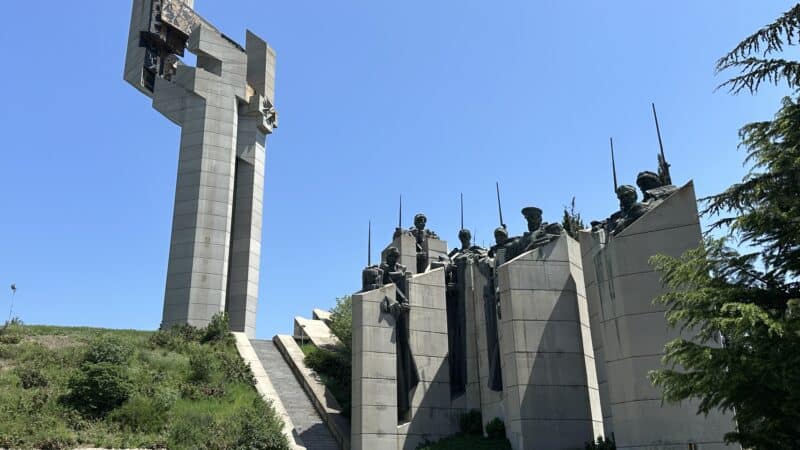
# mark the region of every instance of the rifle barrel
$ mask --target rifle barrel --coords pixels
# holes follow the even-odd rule
[[[614,187],[615,194],[618,188],[618,184],[616,171],[615,160],[614,152],[613,139],[614,138],[610,137],[611,158],[612,164],[612,168]]]
[[[660,151],[662,157],[666,162],[661,134],[660,132],[660,128],[654,103],[651,103],[654,119],[659,143]]]
[[[499,182],[496,182],[496,188],[497,196],[498,208],[500,223],[501,227],[505,228],[505,225],[503,219],[501,203],[500,196],[499,186]]]
[[[368,267],[371,266],[371,219],[368,223]]]
[[[461,212],[460,210],[461,225],[461,229],[464,229],[464,212],[463,197],[463,193],[461,193],[460,198],[460,204]]]

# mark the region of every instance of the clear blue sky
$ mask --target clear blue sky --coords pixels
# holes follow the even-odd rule
[[[793,2],[711,1],[646,2],[642,1],[335,1],[196,0],[196,9],[228,35],[242,42],[247,27],[266,39],[278,51],[277,101],[281,127],[268,139],[258,337],[290,332],[294,315],[309,315],[313,307],[330,308],[335,298],[359,289],[361,268],[366,264],[366,221],[373,220],[375,254],[389,239],[396,223],[398,194],[403,193],[408,227],[415,212],[427,212],[430,227],[451,243],[457,243],[459,192],[464,192],[466,225],[477,231],[477,243],[488,242],[497,223],[494,182],[501,182],[506,220],[514,234],[525,228],[519,209],[529,204],[544,208],[546,221],[557,221],[573,194],[585,219],[603,218],[616,209],[609,170],[608,137],[614,135],[621,181],[632,184],[637,171],[656,168],[657,143],[649,103],[657,103],[666,149],[676,183],[694,178],[699,196],[716,193],[744,175],[736,130],[746,122],[771,118],[786,88],[767,88],[755,97],[713,91],[723,78],[714,75],[713,62],[741,39],[789,8]],[[121,80],[131,1],[94,0],[77,2],[5,2],[0,38],[2,100],[0,104],[0,284],[17,283],[16,314],[29,323],[153,329],[160,323],[176,174],[179,129],[151,108],[148,99]],[[11,290],[3,287],[0,316],[4,321]]]

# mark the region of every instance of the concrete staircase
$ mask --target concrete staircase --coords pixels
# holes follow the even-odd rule
[[[328,428],[320,417],[311,401],[274,343],[269,340],[251,340],[251,344],[276,390],[295,428],[294,432],[300,439],[307,450],[340,450],[339,446]]]

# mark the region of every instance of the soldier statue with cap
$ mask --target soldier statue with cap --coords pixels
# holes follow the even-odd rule
[[[617,196],[620,202],[620,210],[614,213],[607,221],[606,225],[609,233],[615,235],[623,230],[648,211],[648,205],[641,203],[637,201],[638,196],[635,187],[628,185],[621,185],[616,190]]]
[[[660,201],[666,198],[678,189],[677,187],[671,184],[664,184],[662,177],[656,173],[649,171],[643,171],[638,174],[636,182],[643,195],[642,203],[650,203]]]
[[[561,225],[556,223],[552,224],[542,222],[542,209],[532,206],[523,208],[521,212],[527,221],[528,229],[521,237],[517,238],[510,256],[507,251],[506,260],[507,261],[523,253],[551,242],[560,236],[562,229]]]

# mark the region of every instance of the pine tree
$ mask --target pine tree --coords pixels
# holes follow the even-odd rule
[[[565,205],[562,221],[562,226],[569,236],[573,237],[574,239],[578,239],[578,232],[586,227],[585,226],[580,215],[576,210],[575,205],[575,197],[573,196],[569,210]]]
[[[680,258],[657,256],[651,258],[669,291],[657,300],[667,306],[667,319],[669,324],[697,334],[694,340],[678,339],[667,344],[665,359],[668,368],[651,372],[651,380],[663,390],[665,401],[676,402],[691,398],[700,399],[699,413],[707,413],[714,409],[733,412],[738,429],[726,435],[726,439],[752,449],[800,449],[800,283],[800,111],[800,102],[796,91],[793,97],[786,97],[773,120],[747,124],[740,130],[741,146],[747,150],[746,162],[752,167],[744,179],[721,193],[707,198],[703,214],[719,216],[710,229],[726,231],[728,235],[721,239],[707,239],[702,247],[688,252]],[[745,89],[754,94],[763,81],[777,83],[783,79],[794,90],[800,89],[800,63],[768,56],[797,43],[800,30],[800,7],[799,3],[772,23],[746,39],[718,62],[718,71],[737,67],[741,73],[722,84],[735,94]],[[729,243],[756,250],[745,253],[730,247]]]

